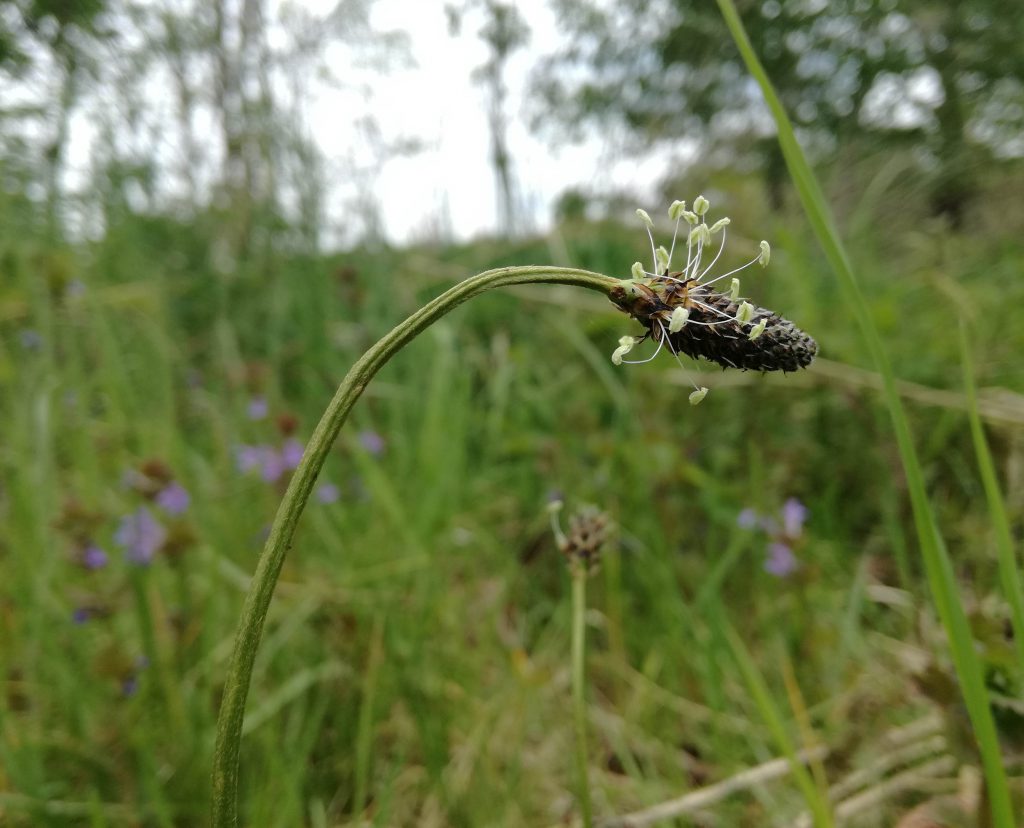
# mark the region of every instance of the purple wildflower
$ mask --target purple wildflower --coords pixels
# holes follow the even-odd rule
[[[257,446],[241,445],[236,448],[236,465],[239,472],[246,473],[263,466],[265,457],[272,450],[266,446]]]
[[[148,565],[164,542],[167,534],[165,528],[157,521],[146,507],[141,507],[123,518],[114,536],[115,542],[124,550],[126,559],[132,563],[143,566]]]
[[[23,348],[28,351],[35,351],[40,349],[43,343],[42,337],[38,331],[26,328],[21,331],[19,335],[20,342]]]
[[[156,495],[156,504],[168,515],[175,516],[183,514],[188,508],[190,504],[190,496],[186,489],[177,482],[171,482]]]
[[[804,523],[808,514],[808,510],[797,498],[789,498],[784,504],[781,511],[782,515],[784,534],[789,538],[795,539],[801,536]]]
[[[105,567],[108,562],[108,557],[105,551],[95,544],[90,544],[82,551],[81,558],[81,563],[87,570],[96,570]]]
[[[304,453],[304,445],[298,440],[293,437],[285,441],[281,451],[281,459],[285,468],[289,470],[293,470],[298,467]]]
[[[252,398],[248,404],[247,413],[249,419],[255,421],[262,420],[268,415],[269,409],[268,403],[265,397],[259,396]]]
[[[93,612],[87,607],[77,607],[72,614],[72,624],[79,625],[86,623],[90,618]]]
[[[753,509],[748,507],[743,509],[738,515],[736,521],[738,527],[745,529],[753,529],[758,527],[761,519],[757,512]]]
[[[798,562],[792,550],[787,544],[777,542],[769,544],[767,557],[764,564],[765,571],[777,577],[785,577],[793,572],[798,566]]]
[[[126,697],[132,696],[138,691],[140,673],[148,667],[150,663],[148,657],[141,655],[134,659],[134,669],[132,673],[122,679],[122,694]]]
[[[238,447],[236,457],[237,467],[240,472],[245,473],[258,469],[262,480],[268,483],[273,483],[280,479],[287,470],[294,469],[302,455],[303,449],[302,444],[295,440],[288,440],[281,452],[267,445],[248,446],[244,445]]]
[[[340,491],[337,485],[329,482],[324,482],[319,485],[316,492],[317,499],[320,503],[327,504],[337,503],[340,498]]]
[[[358,433],[357,438],[360,444],[365,451],[374,456],[379,456],[384,452],[386,445],[384,438],[378,433],[372,430],[364,430]]]
[[[265,482],[272,483],[280,479],[286,470],[286,466],[284,458],[281,453],[269,448],[265,448],[260,467],[261,477]]]

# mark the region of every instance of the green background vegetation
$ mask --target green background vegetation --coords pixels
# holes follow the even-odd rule
[[[917,805],[962,812],[943,825],[985,825],[984,808],[969,807],[979,761],[920,561],[900,459],[867,352],[794,196],[776,194],[759,172],[693,172],[665,185],[665,203],[703,191],[731,221],[730,263],[748,261],[762,236],[773,243],[771,267],[744,280],[745,292],[817,337],[822,358],[808,372],[784,377],[708,372],[709,398],[691,409],[685,379],[669,359],[617,369],[607,359],[618,338],[636,327],[599,297],[561,288],[527,288],[480,297],[436,325],[388,366],[368,390],[323,472],[342,491],[338,503],[311,502],[279,585],[255,672],[242,755],[242,808],[246,825],[555,825],[575,815],[569,676],[569,576],[549,532],[545,507],[550,492],[606,510],[619,529],[588,592],[590,775],[598,817],[627,813],[721,780],[780,755],[779,745],[729,642],[736,629],[796,746],[828,748],[811,775],[842,801],[915,768],[912,781],[857,812],[851,824],[890,826]],[[394,248],[373,240],[333,254],[308,243],[310,227],[242,197],[186,210],[130,208],[119,196],[113,171],[94,196],[105,218],[101,234],[77,236],[58,221],[60,198],[32,198],[24,174],[45,181],[47,169],[10,150],[0,209],[0,823],[16,825],[197,825],[207,820],[210,760],[219,694],[246,583],[282,489],[237,470],[239,446],[281,442],[277,418],[295,418],[298,438],[307,438],[339,379],[369,343],[455,281],[497,265],[555,263],[627,277],[632,261],[646,258],[646,238],[634,222],[566,215],[545,235]],[[880,144],[823,158],[819,170],[906,401],[928,488],[956,573],[985,671],[1012,789],[1020,796],[1024,668],[1016,659],[995,562],[995,538],[967,422],[958,325],[967,322],[983,418],[1018,549],[1024,505],[1024,323],[1024,171],[1015,163],[971,160],[966,215],[949,215],[935,199],[936,178],[916,167],[912,151]],[[120,519],[146,501],[125,475],[158,460],[193,498],[150,567],[125,563],[113,539]],[[780,777],[706,807],[717,825],[791,825],[806,806],[793,779]],[[768,535],[736,526],[743,508],[774,516],[789,497],[809,507],[795,574],[781,579],[764,571]],[[910,723],[923,754],[892,769],[883,764]],[[111,553],[108,566],[89,572],[79,562],[83,532]],[[271,416],[256,422],[246,415],[253,397],[267,398]],[[370,453],[356,436],[370,430],[384,437],[385,451]],[[842,784],[866,769],[866,781],[844,794]],[[713,824],[698,814],[676,824]]]

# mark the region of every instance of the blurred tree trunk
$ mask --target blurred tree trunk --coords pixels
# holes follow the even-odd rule
[[[514,52],[528,42],[530,31],[521,15],[514,5],[493,0],[487,0],[481,4],[485,19],[479,34],[492,52],[487,62],[474,71],[474,78],[484,85],[488,96],[488,123],[491,141],[491,162],[495,177],[497,223],[500,231],[507,236],[512,236],[524,229],[516,186],[512,160],[508,142],[508,120],[505,111],[508,93],[505,77],[508,60]]]
[[[237,5],[225,0],[215,0],[213,7],[213,32],[215,79],[214,101],[220,122],[223,152],[221,183],[222,204],[229,216],[229,251],[235,260],[244,260],[253,253],[254,230],[261,217],[276,210],[276,179],[274,171],[274,106],[270,78],[272,63],[266,36],[266,0],[241,0]]]
[[[247,183],[247,173],[243,147],[245,118],[242,103],[240,70],[237,47],[232,46],[236,29],[228,0],[213,0],[213,41],[215,73],[214,100],[220,122],[223,154],[221,172],[221,206],[228,212],[226,247],[232,262],[245,257],[248,251],[251,232],[251,205]]]
[[[490,96],[488,121],[491,138],[491,161],[495,175],[496,185],[498,225],[505,235],[512,236],[519,230],[519,220],[511,157],[508,149],[507,134],[508,127],[505,109],[507,89],[499,72],[495,72],[489,80]]]
[[[163,41],[167,61],[173,80],[175,89],[176,113],[181,134],[182,161],[179,173],[185,186],[185,198],[190,208],[196,208],[199,200],[199,187],[197,177],[197,170],[201,162],[201,152],[196,140],[192,124],[197,105],[197,97],[189,79],[190,54],[200,45],[190,39],[190,33],[185,21],[193,17],[195,9],[190,7],[182,17],[168,10],[162,15]]]
[[[934,139],[934,151],[939,166],[932,186],[931,203],[935,214],[945,216],[954,228],[960,229],[976,188],[971,179],[971,175],[966,131],[967,119],[965,103],[958,82],[958,69],[954,48],[955,41],[948,31],[943,33],[946,48],[931,51],[930,61],[938,73],[942,83],[944,99],[935,111],[937,129]],[[954,3],[949,13],[946,29],[954,29],[960,25],[960,16]]]
[[[65,28],[61,25],[54,42],[53,53],[60,74],[59,85],[52,137],[46,151],[45,180],[47,225],[52,238],[60,238],[64,232],[64,223],[61,213],[62,179],[66,158],[71,114],[77,98],[78,63],[74,50],[67,40]]]

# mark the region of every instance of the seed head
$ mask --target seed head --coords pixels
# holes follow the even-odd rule
[[[589,574],[595,572],[599,564],[601,552],[611,531],[611,523],[608,515],[595,507],[587,506],[579,509],[569,520],[568,531],[559,538],[560,551],[565,555],[571,569]]]
[[[739,279],[731,278],[728,292],[718,290],[714,284],[756,263],[766,267],[771,256],[767,240],[760,243],[758,255],[741,268],[718,276],[708,275],[725,247],[728,219],[720,219],[709,227],[705,218],[710,204],[701,195],[695,200],[693,214],[673,204],[672,211],[692,226],[686,236],[686,264],[681,271],[671,272],[671,257],[677,246],[675,237],[666,257],[664,248],[656,248],[651,239],[653,275],[641,274],[634,268],[632,281],[624,281],[610,291],[609,296],[614,304],[639,322],[647,330],[642,337],[623,339],[611,359],[616,364],[623,362],[622,356],[648,337],[661,348],[666,345],[674,355],[685,354],[693,358],[704,358],[727,368],[768,371],[794,371],[809,366],[817,352],[817,344],[812,338],[775,312],[739,298]],[[713,235],[721,232],[721,243],[711,264],[702,268],[702,259]],[[691,403],[704,399],[697,386]]]

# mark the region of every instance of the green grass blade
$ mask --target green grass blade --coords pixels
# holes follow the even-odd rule
[[[937,528],[905,412],[896,389],[895,378],[879,333],[854,273],[817,180],[797,140],[791,123],[747,36],[732,0],[716,0],[748,69],[759,84],[777,127],[780,146],[810,223],[832,267],[838,276],[846,304],[853,312],[883,381],[884,396],[892,421],[908,485],[918,538],[932,596],[950,643],[951,653],[982,758],[994,825],[998,828],[1013,828],[1012,806],[981,664],[975,651],[969,623],[958,593],[953,568]]]
[[[782,717],[758,668],[742,639],[731,625],[723,619],[719,619],[734,658],[762,718],[780,749],[789,761],[793,775],[811,812],[816,828],[831,828],[834,823],[827,799],[799,757],[795,745],[786,730]]]
[[[999,574],[1004,596],[1010,605],[1014,634],[1014,639],[1020,668],[1024,670],[1024,595],[1019,574],[1019,565],[1014,551],[1011,528],[993,461],[985,435],[978,408],[976,387],[966,325],[961,320],[960,329],[961,355],[971,432],[988,507],[990,517],[995,534]]]
[[[383,660],[384,640],[384,614],[378,611],[374,616],[370,640],[369,654],[364,677],[356,737],[355,758],[356,762],[353,801],[353,814],[362,815],[368,799],[374,718],[374,707],[379,669]]]

